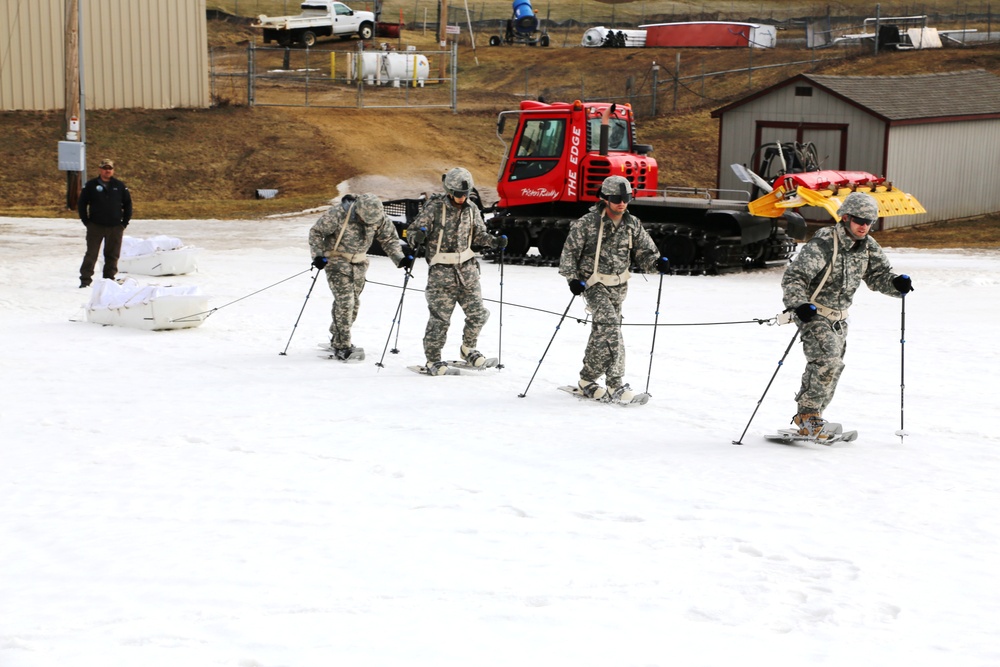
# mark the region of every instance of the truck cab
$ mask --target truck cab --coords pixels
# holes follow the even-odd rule
[[[338,36],[342,38],[348,38],[355,35],[362,39],[370,39],[374,35],[375,23],[375,15],[370,11],[355,11],[342,2],[335,0],[311,0],[300,4],[300,15],[273,17],[261,14],[252,26],[263,30],[262,37],[265,44],[275,41],[282,46],[299,43],[309,47],[314,46],[318,37],[327,36]]]

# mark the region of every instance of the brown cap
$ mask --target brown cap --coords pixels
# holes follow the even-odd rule
[[[105,158],[100,162],[99,167],[103,168],[104,167],[109,167],[113,169],[115,166],[113,160]]]

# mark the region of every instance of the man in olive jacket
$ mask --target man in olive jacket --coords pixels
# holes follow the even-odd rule
[[[115,280],[125,227],[129,224],[132,214],[132,201],[130,191],[124,183],[114,177],[115,164],[111,159],[104,159],[100,164],[99,176],[87,182],[83,188],[78,203],[79,216],[86,228],[86,240],[87,250],[80,268],[80,288],[90,287],[102,242],[104,247],[103,278]]]

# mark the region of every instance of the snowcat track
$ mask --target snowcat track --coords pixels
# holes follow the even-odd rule
[[[671,273],[677,275],[716,275],[742,271],[747,268],[775,266],[785,264],[796,248],[795,241],[784,234],[749,246],[743,246],[738,237],[721,237],[698,228],[677,223],[643,222],[645,227],[662,253],[671,259]],[[504,254],[504,262],[513,265],[556,267],[559,263],[558,253],[553,254],[554,246],[550,237],[567,231],[574,220],[569,218],[512,216],[495,225],[504,233],[521,236],[520,246],[530,248],[548,232],[547,254],[530,254],[526,252],[512,252],[515,248],[513,243]],[[487,252],[484,256],[495,263],[499,263],[499,253]]]

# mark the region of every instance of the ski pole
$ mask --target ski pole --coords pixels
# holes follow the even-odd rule
[[[405,297],[408,281],[411,274],[408,269],[405,276],[400,302],[397,309],[398,317],[398,323],[396,327],[396,337],[394,343],[394,347],[389,351],[393,354],[399,354],[398,344],[398,340],[401,327],[402,308],[403,300]]]
[[[517,395],[519,397],[524,398],[534,379],[554,339],[560,328],[562,323],[566,317],[571,306],[577,295],[574,294],[562,315],[548,344],[545,349],[531,378],[523,393]]]
[[[902,445],[905,434],[907,436],[904,426],[904,400],[905,378],[904,374],[905,362],[905,300],[906,294],[903,293],[901,299],[901,332],[900,336],[901,354],[901,362],[900,369],[901,373],[900,388],[900,428],[895,434],[900,437]]]
[[[321,272],[318,268],[310,286],[299,314],[296,320],[284,350],[280,354],[280,356],[287,356],[287,350],[303,313],[312,291]]]
[[[403,302],[405,295],[408,282],[412,274],[409,269],[405,273],[402,294],[393,318],[392,324],[380,359],[375,365],[380,368],[384,367],[383,361],[390,341],[392,337],[393,328],[395,328],[397,323],[397,318],[401,318],[401,314]],[[393,352],[398,354],[398,349]]]
[[[505,251],[503,247],[500,250],[500,287],[499,294],[500,298],[499,309],[499,323],[498,346],[498,358],[497,369],[503,369],[502,358],[502,344],[503,322],[503,306],[504,302],[503,297],[504,275],[504,255]]]
[[[739,440],[731,441],[735,445],[743,445],[742,440],[745,435],[769,389],[785,360],[799,333],[798,328],[788,345],[763,393],[758,402]]]
[[[650,358],[645,393],[649,394],[649,387],[656,337],[658,325],[658,319],[660,312],[660,305],[662,290],[663,278],[664,274],[661,272],[659,284],[654,321]]]

